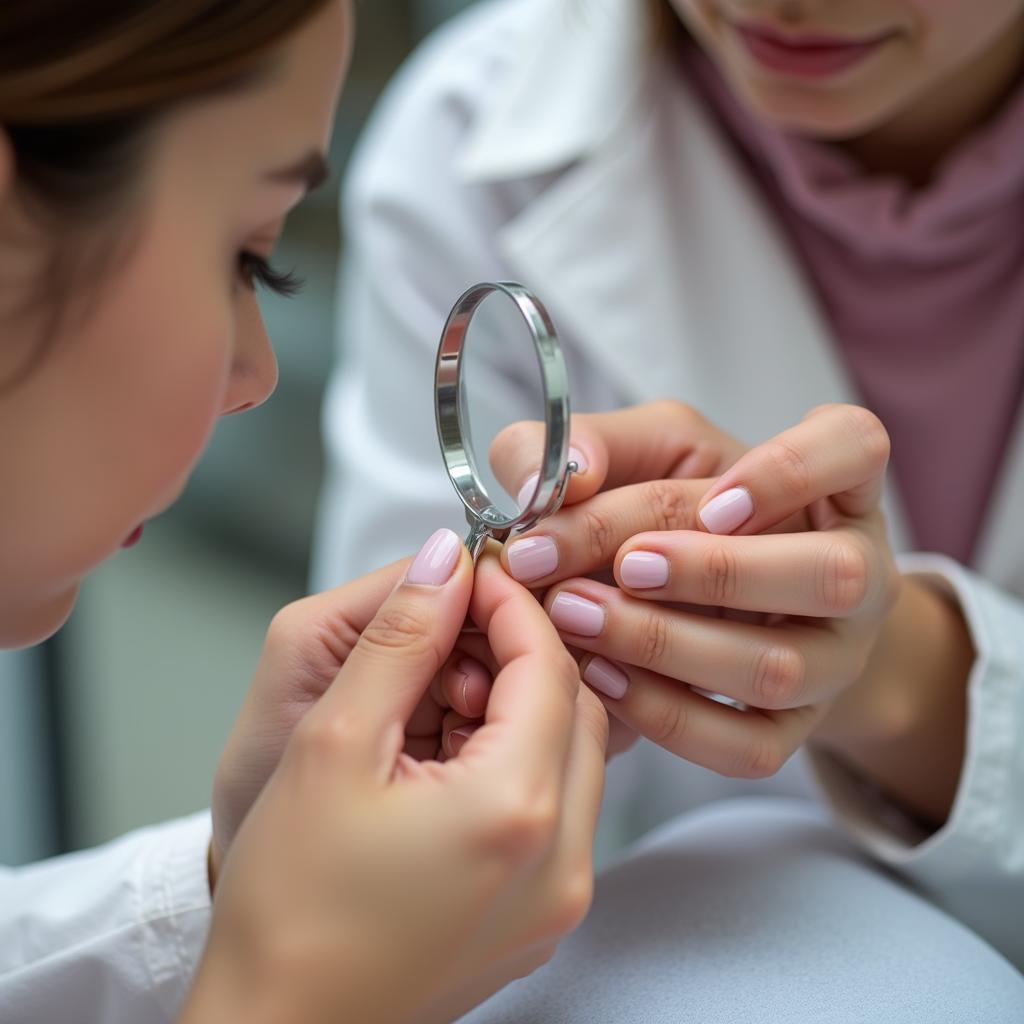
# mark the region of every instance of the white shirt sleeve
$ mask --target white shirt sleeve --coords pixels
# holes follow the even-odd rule
[[[901,572],[920,578],[958,600],[977,652],[968,685],[965,757],[951,813],[943,827],[928,835],[883,798],[879,791],[835,759],[815,750],[808,758],[828,801],[850,833],[875,857],[899,870],[934,900],[981,935],[1020,968],[1024,969],[1024,934],[1019,911],[1024,905],[1024,603],[944,556],[907,555],[899,559]]]
[[[211,830],[209,811],[135,832],[103,846],[16,869],[0,869],[0,1019],[6,1024],[77,1022],[112,1024],[154,1024],[173,1021],[180,1010],[205,943],[210,916],[207,859]]]

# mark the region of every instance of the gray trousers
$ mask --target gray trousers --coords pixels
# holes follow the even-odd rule
[[[772,797],[723,800],[683,815],[644,838],[598,878],[593,909],[582,927],[563,942],[552,962],[531,976],[512,984],[463,1019],[464,1024],[771,1024],[1024,1024],[1024,976],[982,940],[862,854],[838,830],[821,808],[806,800]]]

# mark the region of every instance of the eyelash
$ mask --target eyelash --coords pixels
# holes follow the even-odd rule
[[[291,272],[281,272],[272,267],[268,260],[255,253],[244,250],[239,253],[238,264],[240,277],[244,285],[252,290],[259,286],[285,298],[292,298],[301,291],[305,283],[304,279]]]

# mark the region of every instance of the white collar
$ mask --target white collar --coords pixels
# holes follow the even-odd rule
[[[524,52],[512,62],[510,77],[491,106],[483,109],[456,164],[462,176],[469,183],[525,177],[555,170],[595,151],[628,113],[644,82],[646,68],[653,60],[650,18],[640,0],[523,0],[515,5],[517,41]]]

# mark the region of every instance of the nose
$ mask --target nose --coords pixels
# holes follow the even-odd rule
[[[254,294],[244,302],[238,314],[236,344],[229,382],[222,409],[222,416],[245,411],[260,406],[273,392],[278,382],[278,365]]]

